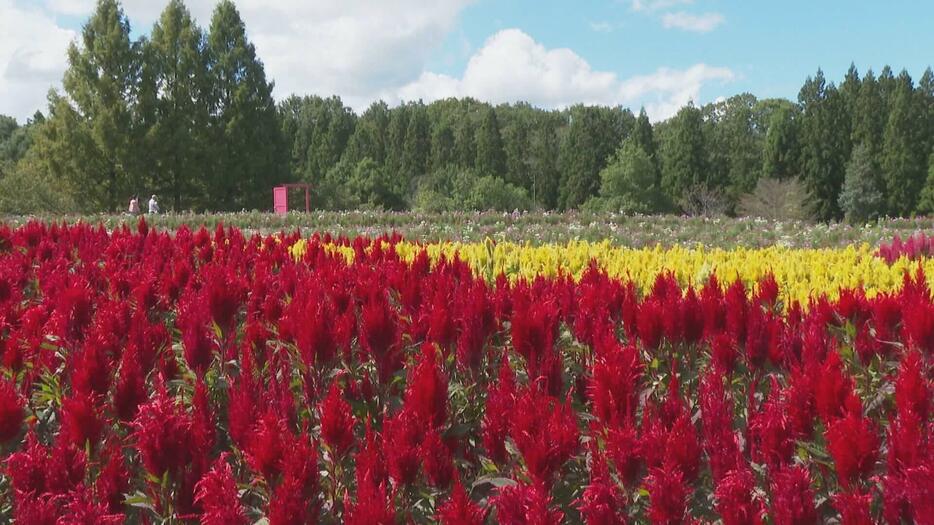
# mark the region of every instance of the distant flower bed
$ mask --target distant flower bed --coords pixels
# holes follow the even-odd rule
[[[903,240],[897,235],[893,238],[891,242],[881,244],[876,254],[881,257],[891,264],[903,256],[912,261],[934,256],[934,236],[928,236],[923,232],[919,232]]]

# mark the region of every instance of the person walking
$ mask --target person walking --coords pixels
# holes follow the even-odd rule
[[[134,195],[130,200],[129,204],[128,213],[132,215],[140,215],[140,209],[139,204],[138,197]]]
[[[149,214],[156,214],[160,213],[159,206],[157,199],[154,193],[148,203]]]

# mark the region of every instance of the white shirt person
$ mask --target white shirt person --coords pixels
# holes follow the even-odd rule
[[[152,195],[152,196],[148,203],[149,214],[157,214],[160,212],[158,202],[156,198],[156,195]]]

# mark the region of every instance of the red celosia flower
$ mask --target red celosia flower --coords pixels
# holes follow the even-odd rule
[[[822,367],[814,370],[816,379],[813,383],[815,390],[815,405],[818,412],[825,424],[842,415],[846,399],[853,392],[852,380],[843,368],[839,355],[836,351],[830,351]]]
[[[432,428],[427,431],[421,444],[419,452],[422,462],[423,470],[427,478],[433,487],[441,489],[447,488],[450,483],[455,471],[451,452],[443,442],[437,430]]]
[[[489,387],[482,424],[482,436],[483,446],[492,460],[498,464],[504,464],[508,458],[505,443],[509,430],[512,412],[515,401],[515,379],[514,374],[505,357],[499,371],[498,381]]]
[[[235,444],[241,448],[246,448],[248,444],[250,431],[255,422],[258,415],[257,399],[259,386],[254,376],[254,361],[251,348],[247,347],[243,350],[240,373],[236,381],[232,382],[229,392],[228,414],[230,435]]]
[[[15,384],[11,381],[4,379],[0,379],[0,445],[18,436],[22,427],[25,415],[24,410],[24,401],[16,390]]]
[[[795,440],[795,434],[788,413],[787,405],[783,402],[781,388],[773,379],[769,396],[759,411],[755,412],[750,415],[748,426],[751,443],[750,447],[754,461],[765,464],[772,468],[776,468],[789,462],[794,452]]]
[[[122,449],[116,442],[111,442],[104,448],[103,455],[102,467],[95,483],[95,487],[98,498],[102,501],[106,502],[111,513],[121,512],[124,508],[124,494],[128,491],[131,478],[126,466]]]
[[[500,488],[491,501],[492,505],[496,510],[496,521],[502,525],[558,525],[562,521],[564,516],[562,512],[552,506],[552,499],[546,486],[540,483],[529,484],[521,483]]]
[[[665,466],[649,470],[649,475],[646,480],[646,488],[649,493],[650,503],[648,511],[649,517],[653,524],[672,525],[683,523],[686,517],[687,509],[687,500],[690,490],[686,484],[681,470],[672,466]]]
[[[418,476],[420,462],[419,451],[424,429],[416,418],[405,409],[384,420],[382,439],[382,450],[385,457],[390,475],[395,483],[400,486],[412,484]]]
[[[82,450],[89,446],[95,448],[103,431],[104,423],[95,399],[90,393],[78,393],[66,398],[63,402],[61,414],[63,435],[67,437],[69,443]]]
[[[833,496],[833,506],[841,514],[840,525],[872,525],[874,522],[872,518],[870,509],[872,501],[871,494],[856,493],[840,493]]]
[[[533,479],[544,484],[549,483],[561,467],[579,449],[579,434],[575,414],[569,402],[562,403],[551,397],[541,393],[535,387],[528,387],[517,399],[512,415],[510,434],[524,460],[526,468]]]
[[[121,513],[111,513],[105,502],[99,501],[91,495],[86,487],[81,486],[69,494],[64,506],[64,512],[57,521],[57,525],[116,525],[125,522],[125,516]]]
[[[770,510],[773,522],[777,525],[807,525],[819,523],[814,501],[809,472],[803,466],[794,466],[780,469],[772,474]]]
[[[736,437],[733,428],[733,400],[725,391],[722,378],[718,372],[710,371],[702,380],[699,391],[701,416],[704,440],[703,445],[709,459],[709,463],[714,481],[719,482],[725,474],[738,466],[740,453]]]
[[[770,272],[758,281],[755,297],[756,301],[769,308],[773,308],[777,301],[779,292],[779,286],[775,278],[773,273]]]
[[[718,373],[725,375],[732,375],[738,354],[735,344],[730,336],[720,333],[713,336],[710,343],[711,349],[711,361]]]
[[[741,280],[737,279],[727,290],[724,296],[725,310],[725,327],[726,331],[732,338],[737,345],[745,345],[746,339],[746,331],[749,305],[747,300],[745,288]]]
[[[348,525],[396,525],[395,512],[391,499],[387,497],[386,484],[376,484],[368,481],[358,486],[356,493],[356,502],[350,502],[349,494],[345,493],[343,522]]]
[[[59,514],[61,513],[60,508],[63,497],[59,496],[55,497],[33,495],[24,501],[14,507],[13,517],[15,523],[19,524],[34,525],[57,525]]]
[[[73,446],[64,439],[58,438],[53,444],[49,453],[44,473],[46,490],[53,494],[65,494],[74,490],[82,484],[87,472],[87,456],[84,451]]]
[[[611,477],[605,460],[597,451],[593,451],[590,472],[590,482],[585,488],[577,504],[586,525],[623,525],[627,522],[625,516],[625,496],[619,489]]]
[[[930,388],[922,373],[922,367],[923,359],[919,353],[913,352],[905,356],[900,365],[898,375],[895,381],[895,395],[898,417],[905,417],[910,413],[916,414],[921,421],[927,421],[930,410],[931,400]]]
[[[656,300],[646,300],[638,306],[638,316],[636,321],[638,337],[642,344],[643,348],[650,350],[656,350],[661,342],[664,332],[665,306]]]
[[[879,441],[872,423],[860,414],[851,412],[850,414],[831,423],[825,432],[828,450],[833,458],[839,482],[846,488],[854,482],[870,473],[877,458]]]
[[[204,305],[199,303],[185,307],[183,313],[184,317],[180,322],[185,360],[191,370],[202,376],[213,361],[216,345],[208,326],[209,320]]]
[[[368,482],[379,484],[385,481],[387,475],[385,463],[379,446],[376,440],[377,438],[375,433],[372,429],[369,421],[367,421],[363,445],[360,450],[356,455],[355,460],[356,467],[355,472],[356,484],[361,485]]]
[[[401,348],[400,332],[397,316],[385,299],[376,294],[362,306],[360,324],[360,344],[363,349],[376,363],[380,383],[387,383],[393,374],[403,367],[403,355]]]
[[[922,421],[918,415],[912,412],[908,412],[891,419],[889,423],[888,434],[888,454],[887,461],[889,474],[902,474],[906,469],[920,464],[925,452],[925,442],[924,437],[926,433]]]
[[[140,407],[139,412],[133,423],[134,429],[133,435],[144,466],[148,472],[160,477],[166,472],[175,475],[191,461],[191,433],[192,421],[179,404],[167,394],[164,388],[160,386],[150,402]]]
[[[85,393],[90,393],[102,396],[106,394],[109,388],[112,375],[112,366],[104,352],[103,343],[99,337],[90,338],[85,342],[83,350],[76,361],[75,365],[72,369],[72,383],[74,391]]]
[[[472,501],[461,483],[459,478],[455,478],[453,487],[450,496],[438,509],[435,518],[441,525],[482,525],[485,521],[487,512]]]
[[[321,436],[338,460],[348,452],[354,443],[354,429],[355,421],[349,404],[344,398],[340,388],[335,380],[331,386],[327,395],[319,406],[321,422]]]
[[[270,499],[268,515],[270,524],[285,525],[296,523],[314,523],[317,516],[318,509],[316,497],[318,468],[316,449],[303,437],[290,439],[282,460],[283,480],[274,490]]]
[[[694,426],[689,415],[684,412],[674,423],[669,431],[666,450],[666,457],[668,461],[680,468],[687,481],[693,481],[697,476],[700,464],[701,447],[698,441],[697,431]]]
[[[626,425],[612,428],[607,432],[606,443],[607,454],[614,464],[622,482],[630,488],[635,488],[637,479],[642,463],[641,443],[634,427]]]
[[[592,376],[587,392],[593,406],[593,415],[600,419],[602,423],[616,425],[633,420],[639,399],[639,383],[641,379],[643,367],[637,350],[633,345],[622,346],[611,336],[604,336],[606,340],[598,345],[602,349],[594,362],[592,369]]]
[[[26,446],[10,455],[6,463],[6,470],[11,480],[11,486],[18,499],[23,495],[31,495],[36,496],[47,491],[49,453],[47,447],[40,444],[34,431],[30,430],[26,437]]]
[[[419,425],[423,427],[439,427],[444,424],[447,416],[448,379],[439,366],[437,353],[431,344],[424,345],[414,368],[410,369],[405,395],[405,409],[416,418]]]
[[[483,358],[483,351],[490,334],[494,328],[495,322],[486,286],[483,281],[477,281],[468,291],[460,308],[460,316],[456,321],[458,330],[456,358],[459,366],[464,369],[478,370]]]
[[[289,433],[286,423],[271,407],[262,415],[253,428],[248,441],[247,458],[251,468],[256,472],[264,476],[267,481],[271,482],[281,470],[281,462],[286,445],[286,439]]]
[[[717,511],[720,515],[724,525],[756,525],[762,523],[764,509],[761,502],[754,500],[753,493],[755,486],[755,480],[751,471],[744,466],[737,470],[733,470],[724,475],[722,479],[717,483],[715,494]]]

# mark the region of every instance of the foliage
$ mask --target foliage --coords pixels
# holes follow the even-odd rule
[[[854,148],[852,156],[847,165],[846,175],[840,198],[840,207],[848,222],[857,224],[876,219],[883,214],[886,208],[882,186],[882,182],[878,171],[874,165],[869,145],[862,144]]]
[[[643,148],[631,137],[625,141],[606,167],[600,172],[601,186],[598,201],[591,200],[588,204],[589,209],[615,211],[628,214],[649,214],[663,211],[663,195],[659,183],[659,176],[654,161]]]

